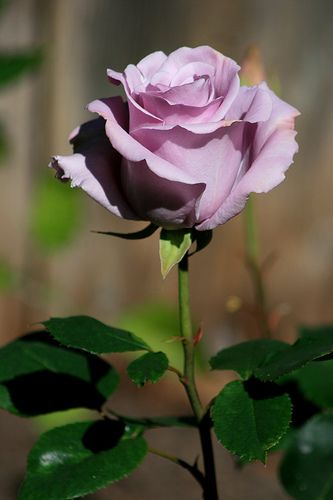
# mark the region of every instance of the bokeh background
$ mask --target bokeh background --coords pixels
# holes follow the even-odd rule
[[[255,44],[261,53],[268,77],[281,96],[303,112],[297,123],[299,152],[285,182],[268,195],[257,196],[254,200],[259,234],[261,260],[268,262],[265,283],[268,305],[275,323],[274,337],[289,340],[295,339],[297,323],[325,323],[333,320],[333,200],[332,196],[333,78],[333,3],[329,0],[156,0],[11,0],[0,4],[0,53],[30,52],[35,60],[29,72],[0,90],[0,205],[0,344],[13,339],[47,317],[86,313],[110,324],[126,325],[151,340],[163,343],[167,336],[176,333],[176,272],[171,273],[164,282],[159,273],[158,236],[137,242],[127,242],[93,234],[91,230],[135,231],[144,225],[117,219],[80,192],[54,180],[52,171],[46,168],[51,154],[69,154],[68,134],[78,124],[91,118],[84,106],[91,100],[118,92],[106,80],[106,67],[119,70],[156,50],[170,52],[180,46],[210,45],[240,62],[249,46]],[[209,354],[219,348],[258,334],[251,310],[253,292],[244,257],[244,216],[240,215],[215,231],[213,242],[205,251],[192,259],[192,300],[195,322],[204,326],[203,352]],[[92,498],[137,499],[201,498],[191,478],[171,464],[150,458],[133,476]],[[13,500],[24,472],[26,456],[39,431],[50,424],[45,418],[28,422],[0,412],[0,499]],[[278,457],[273,457],[266,468],[256,464],[237,471],[228,453],[217,447],[220,486],[226,500],[245,499],[250,493],[254,500],[287,498],[274,475]],[[172,378],[166,378],[159,386],[141,389],[142,400],[123,375],[123,395],[113,398],[114,408],[140,415],[182,412],[188,410],[183,395]],[[196,438],[191,432],[163,431],[161,436],[151,435],[151,442],[188,458],[195,455],[198,449]],[[227,379],[228,375],[203,375],[199,383],[206,402]],[[177,363],[177,348],[164,343]],[[123,370],[127,363],[115,358],[116,365]],[[54,416],[56,423],[68,417]]]

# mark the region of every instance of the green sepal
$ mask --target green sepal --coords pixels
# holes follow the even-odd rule
[[[159,250],[161,266],[161,272],[164,279],[171,269],[182,260],[192,243],[192,233],[191,229],[170,230],[162,229],[160,235],[160,241]]]
[[[213,230],[199,231],[194,228],[192,230],[192,243],[196,243],[196,247],[194,251],[189,254],[190,256],[201,251],[208,246],[211,241],[213,237]]]
[[[158,228],[155,224],[151,223],[150,224],[141,230],[135,232],[129,233],[108,232],[100,231],[91,231],[98,234],[99,234],[112,236],[128,240],[137,240],[146,238],[150,236],[154,233],[155,233]]]

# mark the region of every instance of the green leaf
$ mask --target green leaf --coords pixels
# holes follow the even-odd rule
[[[128,366],[127,371],[130,378],[135,384],[139,386],[143,386],[146,382],[150,382],[155,383],[162,377],[168,368],[169,363],[166,355],[162,352],[148,352],[143,355],[135,360]]]
[[[91,231],[98,234],[99,234],[112,236],[122,238],[120,239],[133,240],[137,240],[146,238],[152,235],[159,228],[155,224],[151,223],[143,229],[136,232],[128,233],[109,232],[99,231]]]
[[[0,53],[0,88],[16,80],[26,73],[36,69],[40,65],[42,58],[40,50],[33,50],[20,53]]]
[[[111,484],[129,475],[142,461],[147,453],[147,445],[143,437],[132,437],[124,432],[123,424],[116,421],[99,421],[93,422],[77,423],[54,429],[42,435],[29,455],[27,474],[18,497],[19,500],[68,500],[86,495]]]
[[[147,344],[142,340],[130,332],[109,326],[91,317],[85,316],[74,316],[65,318],[52,318],[42,323],[51,334],[54,337],[61,343],[67,346],[85,350],[91,353],[100,354],[106,353],[125,352],[144,350],[150,350]]]
[[[292,345],[286,349],[278,352],[264,362],[262,366],[256,370],[255,375],[262,380],[274,380],[303,366],[309,362],[328,354],[333,351],[333,327],[325,327],[318,329],[303,329],[302,336]]]
[[[210,363],[212,370],[234,370],[245,380],[251,377],[256,369],[261,365],[268,355],[271,355],[276,352],[281,351],[289,345],[278,340],[268,339],[260,339],[258,340],[248,341],[223,349],[210,359]]]
[[[307,422],[296,434],[289,446],[280,467],[280,477],[283,485],[288,493],[296,500],[332,500],[333,496],[333,414],[317,415]]]
[[[161,272],[164,279],[171,269],[180,262],[192,244],[192,233],[190,229],[174,230],[170,230],[162,229],[160,236],[160,250]]]
[[[318,361],[310,363],[296,373],[295,377],[300,387],[302,392],[307,399],[316,405],[324,409],[333,408],[333,363],[332,359],[327,361]]]
[[[80,407],[98,410],[115,390],[119,381],[119,376],[112,366],[101,359],[82,352],[64,348],[50,338],[45,331],[28,335],[7,345],[0,349],[0,407],[17,415],[33,416]]]
[[[231,453],[238,455],[244,463],[255,459],[265,462],[267,451],[278,443],[288,429],[291,418],[291,404],[287,395],[264,399],[254,399],[249,395],[241,381],[233,381],[225,386],[223,390],[217,396],[212,409],[212,416],[215,432],[218,439]]]
[[[33,198],[33,202],[30,215],[30,220],[31,232],[42,250],[46,252],[51,252],[62,248],[70,244],[81,227],[82,217],[82,201],[79,191],[72,190],[69,186],[64,186],[64,183],[55,182],[54,179],[48,176],[47,178],[44,177],[40,180]]]

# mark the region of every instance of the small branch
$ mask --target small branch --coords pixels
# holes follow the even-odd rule
[[[148,451],[153,454],[165,459],[169,460],[187,470],[196,480],[200,484],[203,489],[205,485],[205,478],[203,474],[198,467],[196,462],[192,465],[184,460],[160,450],[153,448],[149,448]]]

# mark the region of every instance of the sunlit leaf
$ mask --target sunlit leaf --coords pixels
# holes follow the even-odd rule
[[[287,395],[259,399],[252,397],[246,390],[244,384],[240,381],[235,381],[226,385],[216,398],[212,410],[212,416],[215,432],[218,439],[230,452],[240,457],[241,461],[246,462],[257,459],[265,463],[268,450],[277,444],[287,431],[291,418],[291,404]]]
[[[27,474],[18,497],[19,500],[68,500],[86,495],[111,484],[129,475],[143,460],[147,452],[147,444],[141,436],[133,437],[127,435],[122,422],[101,421],[72,424],[54,429],[42,435],[32,450],[29,456]]]
[[[91,317],[85,316],[74,316],[63,318],[52,318],[42,323],[53,337],[63,344],[72,347],[85,350],[95,354],[149,350],[148,345],[142,340],[130,332],[109,326]]]

